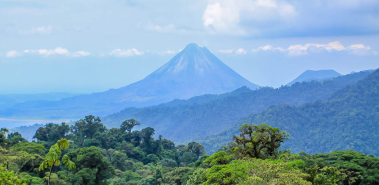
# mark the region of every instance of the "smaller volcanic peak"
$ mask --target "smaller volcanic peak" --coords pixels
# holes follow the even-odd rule
[[[296,82],[300,82],[316,81],[330,79],[336,77],[341,76],[341,74],[333,70],[307,70],[304,72],[295,79],[286,85],[289,86],[290,86],[296,83]]]

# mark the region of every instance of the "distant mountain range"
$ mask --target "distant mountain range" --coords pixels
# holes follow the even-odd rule
[[[251,123],[255,124],[264,123],[274,127],[278,127],[290,134],[290,139],[283,144],[282,149],[291,148],[292,152],[296,153],[302,151],[309,153],[328,153],[335,150],[345,150],[352,149],[359,152],[379,156],[379,128],[379,69],[373,72],[369,71],[359,73],[369,73],[369,75],[353,85],[350,85],[332,94],[328,101],[317,101],[304,104],[300,106],[282,105],[272,106],[267,109],[257,113],[253,113],[245,118],[241,118],[237,123],[217,134],[208,136],[198,141],[205,145],[208,151],[213,152],[219,149],[223,145],[229,142],[233,135],[238,134],[239,126],[245,123]],[[344,78],[342,76],[334,79]]]
[[[231,125],[235,125],[238,120],[251,114],[256,113],[275,105],[285,104],[298,106],[308,102],[318,101],[327,101],[332,94],[348,86],[353,85],[371,73],[372,72],[359,72],[361,73],[350,74],[319,82],[314,81],[308,82],[297,83],[291,86],[285,86],[277,89],[266,87],[255,90],[251,90],[245,87],[241,88],[229,93],[218,95],[207,95],[195,97],[188,100],[177,100],[156,106],[152,106],[143,108],[127,108],[118,113],[113,114],[103,118],[103,122],[109,127],[118,127],[124,120],[133,118],[139,120],[142,128],[149,126],[156,130],[156,135],[163,135],[172,141],[179,142],[194,140],[217,133],[229,128]]]
[[[0,109],[3,109],[8,108],[16,104],[31,101],[42,101],[40,100],[47,101],[54,101],[61,100],[61,99],[75,96],[80,95],[79,93],[75,93],[57,92],[52,92],[50,93],[28,94],[0,94]]]
[[[142,80],[122,88],[109,90],[105,92],[82,95],[67,98],[57,101],[39,101],[20,103],[0,112],[0,117],[21,117],[50,119],[69,118],[82,118],[83,116],[91,114],[100,116],[104,116],[121,110],[127,107],[141,107],[155,105],[177,99],[187,99],[195,96],[207,94],[218,94],[228,92],[244,86],[256,90],[259,86],[252,83],[245,79],[222,62],[205,47],[200,47],[195,44],[189,44],[179,53],[175,56],[167,63]]]
[[[303,82],[316,81],[330,79],[336,77],[341,76],[341,74],[333,70],[308,70],[304,72],[294,80],[287,84],[287,86],[290,86],[296,83],[297,82]]]

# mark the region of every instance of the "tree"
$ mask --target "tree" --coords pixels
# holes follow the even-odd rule
[[[28,141],[24,138],[22,136],[19,132],[11,132],[13,133],[9,133],[7,137],[7,141],[8,141],[7,147],[10,147],[17,144],[17,143],[26,142]]]
[[[220,152],[217,152],[203,161],[203,164],[206,166],[211,167],[215,165],[221,165],[228,164],[231,158],[227,153],[223,151],[218,151]]]
[[[190,174],[192,174],[193,170],[193,168],[185,167],[178,167],[180,168],[175,168],[174,170],[164,174],[163,177],[163,179],[164,183],[171,184],[175,184],[180,185],[185,184],[188,179]]]
[[[35,164],[33,163],[42,161],[43,159],[40,155],[33,153],[21,150],[16,150],[12,147],[8,150],[1,147],[0,148],[0,162],[2,162],[2,165],[7,169],[5,170],[10,170],[14,171],[16,175],[23,169],[26,171],[30,171],[34,169]]]
[[[6,136],[8,132],[9,134],[9,130],[6,128],[1,128],[0,131],[0,146],[6,147],[7,145],[7,141]]]
[[[155,134],[155,130],[153,128],[149,127],[148,127],[141,130],[142,139],[143,143],[142,142],[143,148],[143,150],[148,154],[152,154],[157,152],[159,148],[159,141],[155,142],[152,136]]]
[[[163,149],[168,150],[174,150],[175,148],[175,143],[169,140],[165,139],[162,140],[162,145]]]
[[[196,154],[190,152],[187,152],[183,153],[183,154],[181,158],[181,162],[185,163],[187,165],[190,163],[195,162],[198,158]]]
[[[279,128],[274,128],[270,126],[264,124],[256,125],[249,124],[245,124],[240,127],[240,136],[234,136],[232,139],[236,141],[232,144],[230,146],[231,151],[235,153],[237,158],[241,158],[248,157],[256,158],[265,159],[270,156],[274,156],[276,151],[284,140],[288,139],[289,134],[284,131],[280,131]]]
[[[69,125],[64,122],[60,123],[62,124],[49,123],[47,124],[43,127],[38,128],[38,129],[33,137],[35,140],[36,138],[38,142],[45,141],[43,142],[47,142],[45,146],[45,147],[49,147],[54,144],[59,140],[62,138],[66,138],[66,135],[70,132],[70,128]]]
[[[125,161],[127,160],[127,155],[124,153],[113,149],[109,149],[107,150],[103,149],[102,152],[102,153],[114,167],[122,171],[125,171],[126,169],[126,165]]]
[[[303,184],[308,185],[312,184],[304,179],[307,175],[303,173],[299,170],[289,167],[285,162],[279,161],[262,160],[260,159],[251,159],[239,160],[235,160],[228,164],[220,165],[215,165],[203,172],[195,174],[198,177],[190,177],[190,179],[202,179],[204,183],[202,183],[203,185],[220,184],[226,184],[230,185],[239,184],[250,184],[254,185],[269,184],[285,184],[292,185]],[[205,173],[205,178],[203,174],[203,173]]]
[[[197,157],[199,157],[205,153],[205,151],[204,146],[196,142],[192,142],[188,144],[188,151],[197,155]]]
[[[81,119],[75,123],[76,124],[70,127],[70,128],[74,136],[76,141],[83,141],[86,139],[91,139],[94,135],[96,132],[100,132],[101,134],[107,131],[107,128],[101,123],[101,119],[92,115],[88,115],[90,116],[85,116],[85,119]]]
[[[71,151],[67,155],[74,161],[77,166],[77,171],[78,171],[75,175],[75,180],[74,184],[102,184],[104,180],[111,177],[115,172],[115,170],[111,163],[102,155],[99,148],[92,146],[90,147],[86,147]]]
[[[12,150],[17,151],[24,151],[31,154],[37,154],[42,156],[45,155],[46,150],[42,144],[39,144],[31,142],[22,142],[24,143],[19,143],[9,148]]]
[[[46,155],[45,159],[41,164],[39,168],[39,171],[43,170],[49,166],[50,168],[48,181],[48,185],[50,184],[51,176],[54,166],[60,166],[62,159],[62,162],[63,166],[70,170],[75,171],[76,167],[75,163],[71,161],[67,155],[62,156],[62,150],[67,150],[69,146],[69,141],[63,138],[64,139],[59,140],[55,145],[51,146],[50,150],[49,151]]]
[[[129,135],[131,133],[132,129],[136,126],[140,125],[140,124],[137,120],[131,119],[127,120],[126,120],[121,124],[121,128],[120,126],[122,132],[128,131]]]
[[[314,179],[313,184],[316,185],[338,185],[342,183],[345,180],[346,176],[346,175],[342,173],[335,167],[325,167],[321,169],[320,168],[320,173],[318,173]]]

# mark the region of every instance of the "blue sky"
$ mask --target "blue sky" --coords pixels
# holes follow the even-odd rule
[[[220,0],[163,1],[153,0],[149,1],[125,0],[68,0],[62,1],[28,0],[1,0],[0,5],[0,94],[15,93],[67,92],[91,93],[121,87],[140,80],[166,62],[189,43],[195,43],[205,46],[225,63],[250,81],[259,85],[276,87],[289,82],[306,70],[333,69],[343,74],[361,70],[379,68],[379,0],[316,0],[312,1],[294,0],[240,0],[236,1]]]

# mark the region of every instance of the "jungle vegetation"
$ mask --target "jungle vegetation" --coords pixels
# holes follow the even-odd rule
[[[345,184],[350,185],[379,184],[379,158],[351,150],[343,151],[335,151],[323,154],[309,154],[302,152],[294,154],[289,150],[283,150],[279,148],[290,139],[290,134],[277,128],[264,124],[255,125],[251,124],[243,124],[239,129],[239,133],[234,136],[229,144],[224,146],[212,155],[207,155],[203,145],[192,141],[186,145],[178,145],[162,136],[154,138],[155,130],[149,127],[139,130],[133,129],[141,123],[133,119],[122,121],[120,128],[106,128],[99,117],[90,115],[78,121],[73,125],[51,123],[39,128],[35,134],[33,142],[26,141],[18,132],[11,133],[5,128],[1,129],[0,140],[0,184],[35,185],[39,184],[64,185],[82,184],[89,185],[129,185],[204,184],[297,184],[336,185]]]

